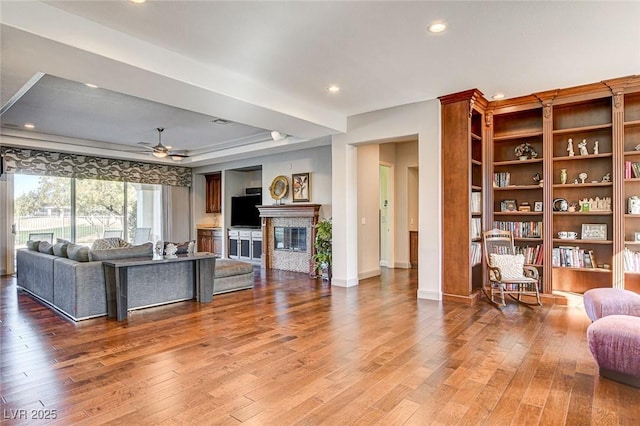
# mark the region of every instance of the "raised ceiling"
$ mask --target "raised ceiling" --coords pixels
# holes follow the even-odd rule
[[[571,86],[640,73],[640,2],[247,2],[212,2],[150,1],[140,4],[123,1],[1,2],[1,90],[3,143],[46,144],[113,156],[130,157],[130,149],[140,141],[156,142],[155,127],[166,127],[163,142],[194,153],[186,164],[195,165],[329,142],[328,135],[347,131],[347,116],[434,98],[441,95],[476,87],[488,96],[501,91],[509,98],[547,89]],[[426,32],[427,25],[438,19],[448,23],[447,31],[438,35]],[[275,129],[293,136],[279,143],[269,140],[269,131]],[[216,116],[235,122],[224,127],[210,123]],[[37,128],[27,131],[14,128],[33,121]],[[335,95],[325,90],[334,83],[342,89]],[[87,89],[85,82],[96,84],[100,89]]]

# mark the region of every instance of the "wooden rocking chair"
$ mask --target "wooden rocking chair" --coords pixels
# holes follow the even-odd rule
[[[506,306],[505,295],[508,295],[517,302],[528,305],[541,305],[538,287],[539,281],[538,269],[533,266],[524,265],[524,256],[515,254],[512,232],[503,230],[493,229],[483,233],[484,252],[489,274],[489,282],[484,284],[482,288],[483,292],[490,302],[497,306]],[[522,297],[527,296],[528,301],[535,296],[535,302],[529,302]]]

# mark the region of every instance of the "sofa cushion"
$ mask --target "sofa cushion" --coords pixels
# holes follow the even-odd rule
[[[64,239],[60,238],[56,238],[56,243],[61,243],[68,244],[72,243],[71,241]]]
[[[176,254],[187,254],[188,252],[189,243],[193,242],[195,247],[195,240],[191,241],[181,242],[173,242],[165,241],[164,244],[164,249],[166,249],[167,245],[170,244],[174,244],[177,248]]]
[[[39,247],[40,241],[34,241],[31,240],[27,241],[27,246],[28,250],[34,251],[38,251],[39,249]]]
[[[154,244],[150,242],[139,245],[130,247],[115,248],[99,250],[89,250],[89,260],[94,261],[98,261],[122,259],[148,257],[152,257]]]
[[[67,247],[69,243],[65,243],[59,242],[53,245],[53,254],[58,257],[67,257]]]
[[[40,241],[38,247],[38,251],[45,254],[49,254],[53,255],[54,253],[52,244],[46,241]]]
[[[108,249],[121,248],[132,247],[132,245],[124,240],[117,237],[107,238],[95,240],[92,245],[91,250],[104,250]]]
[[[253,273],[253,268],[252,264],[245,262],[235,260],[227,259],[216,259],[215,268],[215,278],[222,278],[236,275],[240,275],[249,273]]]
[[[67,244],[67,257],[72,260],[80,262],[89,262],[89,248],[85,246],[75,245],[77,244]]]

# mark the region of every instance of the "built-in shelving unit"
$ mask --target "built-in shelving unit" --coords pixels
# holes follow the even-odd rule
[[[625,288],[640,292],[640,76],[631,76],[573,88],[553,90],[513,99],[484,103],[475,98],[470,105],[483,105],[484,129],[477,132],[469,130],[466,139],[460,127],[466,117],[464,107],[454,110],[449,103],[465,95],[478,94],[477,90],[442,97],[443,119],[443,170],[452,170],[451,162],[471,170],[455,182],[451,182],[453,174],[445,172],[443,196],[460,202],[465,193],[482,192],[484,213],[482,217],[483,231],[494,226],[513,230],[515,245],[526,253],[539,252],[533,262],[540,272],[542,297],[546,302],[562,300],[553,292],[559,290],[580,293],[595,287]],[[444,220],[445,242],[451,237],[447,234],[472,223],[474,215],[448,215],[445,202]],[[484,143],[482,159],[475,158],[467,148],[468,138]],[[518,157],[516,147],[524,144],[532,147],[538,155]],[[443,271],[448,275],[454,265],[448,261],[446,248]],[[629,200],[639,199],[636,210],[629,212]],[[483,178],[473,178],[474,167],[483,172]],[[444,277],[445,296],[452,286]],[[469,294],[473,293],[475,285],[468,285]],[[462,146],[464,153],[452,154]],[[462,237],[453,243],[461,247]],[[450,118],[452,114],[460,114],[457,119]],[[456,196],[448,191],[459,191]]]
[[[481,232],[485,226],[485,197],[486,177],[484,157],[485,135],[484,109],[487,103],[478,90],[471,90],[441,98],[443,137],[453,142],[449,144],[443,144],[443,172],[446,177],[443,181],[443,230],[451,238],[445,238],[443,244],[443,256],[445,263],[443,278],[444,299],[474,304],[484,279],[484,267],[481,246]]]

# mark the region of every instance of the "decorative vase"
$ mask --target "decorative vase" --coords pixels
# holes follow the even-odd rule
[[[567,180],[567,169],[561,169],[560,174],[560,180],[561,184],[566,184]]]

